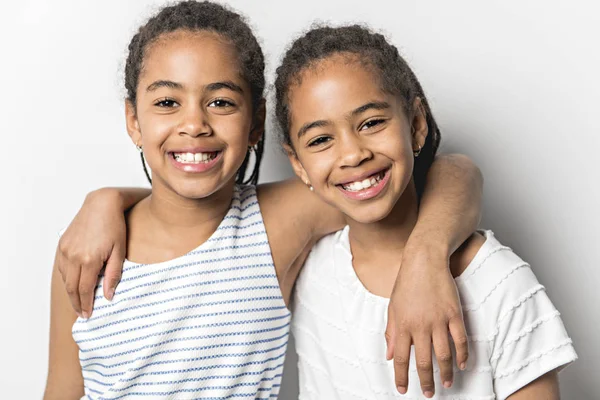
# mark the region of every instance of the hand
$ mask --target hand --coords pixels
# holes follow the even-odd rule
[[[83,206],[60,239],[55,259],[55,264],[61,275],[73,307],[80,317],[87,318],[91,316],[96,286],[100,272],[106,263],[104,283],[104,297],[111,300],[121,276],[122,264],[125,256],[126,246],[126,228],[122,205],[118,192],[112,189],[102,189],[88,194]]]
[[[405,394],[408,387],[408,371],[410,358],[411,344],[415,345],[415,355],[418,373],[422,391],[427,398],[431,398],[435,391],[432,362],[432,343],[440,370],[441,381],[445,387],[451,387],[453,380],[452,356],[448,332],[452,336],[456,349],[457,366],[461,369],[465,369],[468,356],[468,342],[463,320],[462,311],[455,282],[448,267],[448,255],[431,248],[421,249],[415,251],[405,250],[401,268],[390,301],[386,331],[387,351],[387,359],[394,359],[395,380],[399,393]]]

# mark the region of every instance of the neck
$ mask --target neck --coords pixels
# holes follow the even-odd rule
[[[349,237],[354,260],[361,260],[370,264],[382,264],[378,261],[392,259],[396,260],[395,265],[399,265],[397,256],[402,254],[408,239],[416,223],[418,215],[418,199],[412,180],[388,216],[379,221],[371,223],[361,223],[347,218],[347,222],[350,228]]]
[[[127,220],[128,235],[127,239],[127,256],[129,260],[141,263],[154,263],[173,259],[187,253],[206,241],[216,230],[229,209],[233,195],[234,183],[233,179],[223,187],[207,197],[199,199],[193,199],[185,198],[159,183],[154,182],[151,196],[139,203],[129,212]]]
[[[168,231],[178,231],[190,229],[196,229],[205,225],[211,221],[215,221],[218,225],[229,209],[233,194],[234,182],[232,181],[216,192],[204,198],[198,199],[193,199],[185,198],[165,188],[161,188],[153,187],[152,194],[148,199],[147,210],[148,218],[154,223],[160,225],[161,229]]]

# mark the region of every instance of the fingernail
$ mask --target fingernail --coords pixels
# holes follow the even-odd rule
[[[76,313],[79,318],[83,318],[82,314],[78,312]]]
[[[403,386],[398,386],[397,388],[400,394],[406,394],[407,390],[407,388]]]
[[[452,386],[452,382],[450,381],[445,381],[443,384],[444,387],[446,388],[450,388]]]
[[[427,391],[425,392],[424,393],[425,397],[429,398],[433,397],[434,393],[431,391]]]
[[[110,290],[109,288],[107,300],[112,300],[114,296],[115,290],[116,289],[112,288]]]
[[[89,319],[89,313],[86,311],[85,310],[82,314],[83,318],[85,319]]]
[[[460,365],[460,369],[463,370],[467,369],[466,368],[466,363],[464,362],[463,361]]]

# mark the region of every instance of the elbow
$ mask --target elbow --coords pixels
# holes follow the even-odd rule
[[[474,205],[468,208],[467,212],[471,214],[470,216],[476,223],[476,227],[479,223],[482,215],[482,205],[484,178],[481,170],[477,164],[467,155],[456,153],[438,155],[437,160],[448,165],[450,170],[454,171],[455,177],[466,183],[467,187],[464,193],[469,195],[470,204]]]
[[[484,180],[482,172],[478,165],[468,156],[460,153],[453,153],[449,154],[440,155],[437,157],[439,161],[444,161],[450,164],[456,172],[456,174],[464,177],[468,177],[471,183],[478,193],[481,195],[483,191],[483,186]]]

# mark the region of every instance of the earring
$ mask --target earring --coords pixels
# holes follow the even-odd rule
[[[248,146],[248,150],[250,153],[254,153],[256,150],[255,146]]]
[[[419,156],[422,149],[421,145],[419,143],[418,146],[418,150],[413,150],[414,156],[416,159]]]
[[[312,186],[308,180],[305,182],[308,187],[310,191],[314,191],[314,187]]]
[[[135,144],[137,151],[138,149],[138,152],[142,153],[143,149],[142,150],[142,146],[140,146],[140,145],[136,143],[136,146]]]

